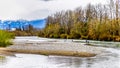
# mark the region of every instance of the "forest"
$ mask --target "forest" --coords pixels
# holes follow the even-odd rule
[[[85,8],[79,7],[72,11],[73,10],[70,10],[58,12],[53,15],[47,17],[47,20],[46,25],[44,29],[40,30],[39,35],[40,37],[55,38],[72,39],[85,39],[92,40],[109,41],[120,41],[120,13],[119,11],[120,9],[118,0],[117,1],[113,0],[111,0],[107,3],[109,4],[102,5],[104,4],[91,5],[93,4],[88,4]]]

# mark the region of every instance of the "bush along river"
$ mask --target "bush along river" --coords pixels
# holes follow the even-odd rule
[[[94,41],[90,41],[91,44],[89,45],[96,46],[101,46],[101,45],[105,48],[105,52],[101,54],[94,57],[76,57],[60,56],[51,56],[53,55],[49,56],[40,55],[32,54],[16,54],[15,53],[16,57],[6,56],[7,57],[1,56],[0,57],[0,68],[120,68],[120,55],[119,42],[104,42]],[[112,46],[110,45],[115,44]]]

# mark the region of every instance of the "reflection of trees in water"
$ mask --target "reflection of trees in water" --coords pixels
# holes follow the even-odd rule
[[[2,56],[0,56],[0,65],[4,65],[2,64],[6,63],[6,57]]]
[[[82,61],[80,58],[74,57],[49,57],[48,60],[48,62],[52,63],[61,67],[69,67],[76,68],[81,67]]]

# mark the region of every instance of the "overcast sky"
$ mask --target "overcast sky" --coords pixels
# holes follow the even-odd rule
[[[56,12],[57,11],[65,10],[69,9],[72,10],[80,6],[84,6],[88,4],[88,3],[97,4],[95,3],[100,3],[105,4],[106,2],[106,0],[0,0],[0,20],[6,20],[10,19],[8,20],[24,19],[30,20],[41,19],[46,18],[47,16],[52,14]]]

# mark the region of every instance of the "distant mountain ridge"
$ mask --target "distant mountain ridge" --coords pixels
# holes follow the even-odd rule
[[[36,28],[40,29],[45,27],[45,25],[46,19],[38,19],[36,20],[30,20],[32,21],[24,20],[7,20],[1,21],[0,19],[0,29],[6,29],[19,28],[24,27],[30,25],[31,25],[35,28]]]

